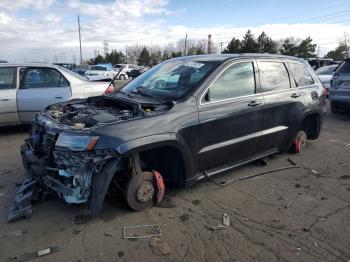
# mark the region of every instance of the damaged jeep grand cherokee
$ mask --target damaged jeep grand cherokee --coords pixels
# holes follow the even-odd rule
[[[32,123],[31,135],[21,148],[23,163],[28,176],[19,189],[9,215],[9,222],[31,214],[31,201],[52,193],[72,204],[87,204],[89,215],[100,213],[106,193],[115,190],[123,192],[127,203],[133,210],[142,210],[160,202],[164,192],[164,185],[182,187],[190,185],[206,177],[220,173],[263,157],[290,149],[299,152],[307,139],[317,139],[320,133],[325,106],[324,88],[307,63],[300,59],[279,55],[235,54],[229,55],[208,55],[183,57],[169,60],[154,67],[127,84],[119,91],[106,95],[56,104],[37,114]]]

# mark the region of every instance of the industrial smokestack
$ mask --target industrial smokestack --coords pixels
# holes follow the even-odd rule
[[[208,37],[208,54],[211,54],[212,50],[212,43],[211,34],[209,34]]]

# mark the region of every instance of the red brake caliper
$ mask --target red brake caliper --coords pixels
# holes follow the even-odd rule
[[[160,173],[156,171],[153,171],[154,179],[155,184],[157,193],[156,196],[155,203],[158,204],[162,199],[164,195],[165,189],[165,187],[163,179]]]
[[[301,149],[301,141],[300,141],[296,139],[293,140],[293,145],[295,149],[296,154],[297,153],[300,153]]]

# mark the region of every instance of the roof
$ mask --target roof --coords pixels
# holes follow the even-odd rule
[[[193,60],[212,61],[223,61],[236,58],[272,58],[289,59],[299,61],[304,61],[304,59],[299,58],[292,56],[282,55],[278,54],[258,53],[238,53],[234,54],[208,54],[200,55],[186,56],[175,58],[174,59],[184,60],[183,59]]]
[[[25,67],[29,66],[34,67],[48,67],[59,68],[59,66],[57,65],[45,63],[2,63],[1,62],[0,67],[13,67],[13,66],[17,67],[21,67],[21,66]]]

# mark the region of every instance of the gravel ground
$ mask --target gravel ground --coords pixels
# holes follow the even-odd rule
[[[50,247],[57,247],[57,251],[37,260],[44,261],[230,261],[350,261],[350,135],[350,114],[334,115],[328,114],[323,130],[319,139],[310,143],[300,155],[277,155],[268,160],[266,166],[249,165],[238,169],[228,174],[217,176],[218,181],[227,180],[266,170],[288,165],[287,158],[293,159],[301,168],[278,172],[220,187],[205,181],[189,189],[169,192],[160,206],[139,213],[130,211],[121,200],[108,200],[105,205],[103,214],[92,220],[88,220],[82,215],[83,207],[69,206],[58,200],[47,200],[34,204],[33,216],[10,224],[6,222],[8,209],[13,199],[16,183],[21,182],[24,175],[19,150],[19,146],[27,136],[28,127],[4,128],[0,130],[0,261],[25,261],[35,258],[37,251]],[[122,226],[160,223],[162,232],[160,238],[132,240],[122,239]],[[226,228],[218,228],[224,213],[230,215],[230,226]]]

